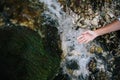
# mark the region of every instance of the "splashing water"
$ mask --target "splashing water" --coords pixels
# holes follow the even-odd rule
[[[74,13],[68,14],[63,11],[62,10],[59,3],[58,4],[57,0],[38,0],[43,3],[47,6],[47,10],[46,8],[43,14],[47,16],[51,17],[51,19],[59,21],[58,22],[59,26],[57,27],[59,31],[61,40],[61,44],[63,52],[63,59],[61,63],[61,67],[62,67],[64,71],[63,72],[68,75],[69,75],[69,77],[73,80],[81,80],[81,75],[83,78],[83,79],[87,76],[89,75],[89,70],[87,69],[87,65],[90,60],[91,56],[92,57],[94,56],[92,55],[88,52],[87,51],[86,46],[88,46],[84,44],[80,44],[77,42],[77,38],[84,30],[79,28],[79,29],[76,30],[76,28],[74,22],[77,20],[78,16]]]

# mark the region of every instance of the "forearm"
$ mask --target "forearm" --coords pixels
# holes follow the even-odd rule
[[[120,21],[117,20],[101,28],[94,31],[97,35],[98,36],[103,35],[107,33],[109,33],[115,31],[120,30]]]

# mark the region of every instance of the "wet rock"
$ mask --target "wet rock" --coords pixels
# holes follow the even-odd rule
[[[117,69],[119,69],[118,65],[119,61],[118,58],[116,59],[115,57],[118,57],[120,52],[120,47],[119,36],[115,33],[117,32],[113,32],[99,37],[94,40],[90,45],[88,49],[88,51],[95,55],[95,60],[90,61],[89,67],[88,69],[92,72],[90,75],[90,79],[86,78],[86,80],[119,80],[119,71],[117,75]],[[115,1],[109,0],[96,0],[98,1],[92,0],[67,0],[67,3],[61,3],[64,4],[64,5],[69,3],[69,5],[64,6],[70,9],[68,10],[71,10],[79,16],[79,18],[77,18],[75,25],[80,28],[87,29],[95,30],[101,27],[103,27],[108,24],[117,19],[118,15],[120,15],[120,9],[119,11],[118,7],[120,8],[118,5],[119,3],[120,5],[119,0],[113,0]],[[99,62],[99,67],[101,67],[102,68],[98,68],[98,64]],[[78,2],[81,5],[77,5]],[[116,64],[116,68],[115,70],[115,66]],[[80,80],[77,78],[76,78],[76,79]],[[100,60],[101,62],[98,61]]]
[[[1,79],[10,80],[53,80],[53,79],[59,70],[60,60],[60,56],[62,52],[60,48],[61,46],[57,28],[56,27],[56,21],[51,21],[50,24],[52,25],[45,24],[44,26],[43,23],[45,19],[41,14],[44,11],[43,4],[38,1],[40,0],[5,0],[3,1],[1,0],[0,7],[0,38],[1,36],[0,45],[0,61],[0,71],[2,71]]]
[[[45,80],[49,80],[53,79],[54,76],[57,72],[59,67],[60,61],[60,56],[59,58],[57,54],[56,57],[51,55],[50,52],[47,52],[44,47],[44,45],[42,39],[37,33],[38,32],[32,31],[32,30],[22,26],[19,26],[11,25],[11,27],[5,26],[1,28],[0,29],[0,38],[1,36],[0,43],[0,65],[1,76],[0,74],[1,79],[14,80],[40,80],[38,79]]]
[[[69,60],[71,61],[66,62],[66,67],[69,69],[74,70],[79,69],[79,67],[77,63],[77,61],[73,60]]]
[[[5,20],[7,20],[11,21],[11,23],[18,25],[29,27],[29,28],[35,30],[39,25],[38,26],[40,19],[40,15],[43,10],[43,9],[40,8],[43,6],[38,0],[35,0],[37,1],[31,0],[32,1],[28,0],[23,1],[17,0],[8,0],[10,1],[5,0],[1,2],[1,6],[2,10],[1,13],[4,17]]]

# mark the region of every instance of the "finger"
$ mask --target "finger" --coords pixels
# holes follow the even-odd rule
[[[78,42],[81,43],[85,43],[87,39],[85,38],[80,39]]]
[[[78,43],[82,43],[81,44],[83,43],[87,43],[87,40],[86,39]]]
[[[77,37],[77,40],[81,39],[82,37],[83,39],[83,35],[79,35],[81,36]]]
[[[77,40],[80,42],[86,38],[84,37],[82,37]]]
[[[86,40],[85,43],[91,42],[90,41],[90,40]]]

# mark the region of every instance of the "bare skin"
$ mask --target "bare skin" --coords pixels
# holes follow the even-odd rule
[[[107,33],[113,32],[119,30],[120,30],[120,21],[117,20],[105,26],[93,31],[89,30],[82,33],[77,39],[79,43],[87,43],[93,40],[97,37],[103,35]]]

